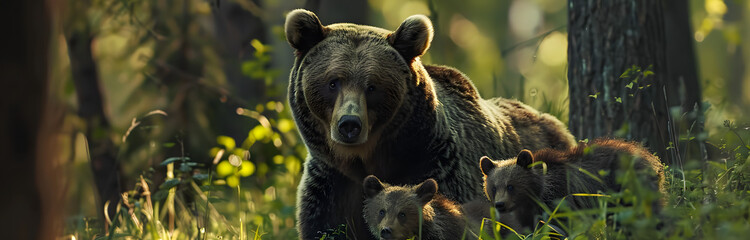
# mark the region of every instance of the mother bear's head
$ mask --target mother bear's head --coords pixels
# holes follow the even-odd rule
[[[326,143],[335,155],[342,157],[361,157],[366,158],[377,145],[384,131],[408,102],[411,89],[422,81],[424,69],[418,59],[428,48],[433,36],[433,28],[429,19],[422,15],[415,15],[406,19],[395,32],[374,27],[343,23],[323,26],[317,16],[309,11],[298,9],[289,13],[286,20],[285,29],[287,40],[296,51],[299,63],[295,66],[296,82],[295,91],[301,90],[305,103],[296,103],[307,107],[315,122],[312,127],[326,136]]]

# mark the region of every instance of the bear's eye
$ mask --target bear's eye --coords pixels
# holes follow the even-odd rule
[[[385,215],[385,210],[381,209],[379,212],[379,216],[382,217]]]
[[[367,88],[367,92],[371,92],[375,91],[375,86],[370,86]]]
[[[507,189],[508,192],[512,192],[514,190],[514,186],[512,185],[507,185],[506,189]]]
[[[329,89],[333,90],[336,89],[339,83],[337,82],[340,80],[336,79],[334,79],[329,82]]]
[[[498,192],[497,191],[497,189],[494,185],[492,188],[492,193]]]
[[[401,212],[399,212],[398,217],[403,219],[404,217],[405,219],[405,213]]]

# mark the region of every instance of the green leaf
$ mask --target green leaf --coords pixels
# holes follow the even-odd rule
[[[167,180],[162,184],[160,185],[159,189],[169,189],[177,185],[181,182],[181,180],[176,178],[171,179]]]
[[[153,196],[153,200],[156,201],[161,201],[167,198],[169,191],[167,190],[158,190]]]
[[[180,160],[184,161],[188,161],[191,159],[188,157],[171,157],[169,158],[168,158],[159,165],[163,166],[167,166],[167,165],[176,161],[180,161]]]
[[[643,76],[644,78],[650,76],[650,75],[654,75],[654,72],[650,70],[647,70],[643,72]]]
[[[171,142],[167,142],[163,144],[163,147],[167,148],[171,148],[171,147],[175,146],[175,143]]]
[[[616,97],[614,98],[616,102],[621,103],[622,103],[622,99],[620,97]]]
[[[186,173],[192,171],[192,167],[188,166],[190,165],[185,164],[181,164],[179,170],[180,171]]]
[[[634,82],[631,82],[625,86],[627,87],[625,88],[632,89]]]
[[[631,69],[629,69],[627,70],[621,74],[622,75],[618,78],[630,78],[630,75]]]
[[[208,179],[208,174],[202,173],[200,174],[194,174],[192,177],[193,179],[200,180],[200,181]]]

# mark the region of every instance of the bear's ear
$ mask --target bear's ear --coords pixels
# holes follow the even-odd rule
[[[374,197],[380,193],[385,187],[383,183],[376,177],[373,175],[368,175],[364,180],[363,186],[364,190],[364,194],[367,199]]]
[[[387,37],[388,42],[398,51],[407,62],[411,62],[415,58],[424,54],[428,48],[433,38],[433,27],[431,21],[425,15],[414,15],[409,17],[400,25],[398,29]]]
[[[437,192],[438,186],[436,181],[430,178],[421,183],[417,186],[415,191],[418,199],[419,199],[421,204],[425,204],[432,200]]]
[[[313,12],[302,9],[297,9],[290,12],[287,16],[285,24],[285,32],[287,40],[293,48],[297,49],[298,52],[305,52],[324,39],[325,35],[325,28],[321,23],[317,16]]]
[[[518,155],[516,159],[516,164],[524,168],[526,168],[531,164],[534,162],[532,153],[530,150],[524,149]]]
[[[480,158],[480,168],[482,172],[487,177],[496,166],[492,160],[488,157],[486,156],[484,156]]]

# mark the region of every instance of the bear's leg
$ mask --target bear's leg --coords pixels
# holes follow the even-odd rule
[[[306,161],[304,165],[304,171],[298,187],[297,198],[297,210],[298,228],[300,239],[312,239],[319,238],[322,233],[328,229],[335,227],[331,222],[332,210],[336,207],[329,198],[333,195],[334,182],[330,181],[330,175],[335,171],[322,162],[310,157]]]
[[[356,183],[322,161],[314,158],[308,158],[305,163],[304,172],[297,193],[297,210],[298,228],[300,239],[319,239],[324,234],[334,239],[345,239],[349,238],[356,239],[372,239],[362,216],[363,190],[360,183]],[[341,225],[346,226],[341,229]]]

